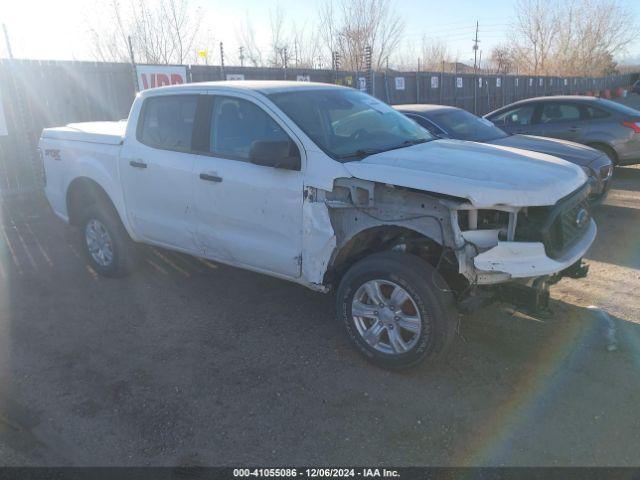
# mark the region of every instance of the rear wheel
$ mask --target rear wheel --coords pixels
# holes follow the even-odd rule
[[[432,266],[418,257],[398,252],[383,252],[366,258],[354,265],[344,276],[338,289],[337,300],[338,315],[344,324],[349,337],[356,347],[368,360],[383,367],[397,369],[409,368],[427,359],[434,360],[445,353],[455,333],[457,315],[453,307],[452,297],[444,280]]]
[[[100,274],[107,277],[121,277],[127,275],[133,267],[135,259],[135,247],[119,218],[116,212],[111,208],[94,204],[87,208],[83,215],[82,228],[83,245],[89,262],[93,269]]]

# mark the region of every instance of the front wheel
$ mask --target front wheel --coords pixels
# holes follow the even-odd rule
[[[402,369],[414,366],[426,359],[434,360],[445,353],[455,334],[457,315],[453,306],[453,300],[445,281],[430,264],[418,257],[400,252],[385,252],[372,255],[356,263],[344,276],[338,289],[337,298],[338,315],[344,324],[349,337],[358,350],[370,361],[385,368]]]

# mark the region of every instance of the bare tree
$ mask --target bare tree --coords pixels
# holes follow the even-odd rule
[[[404,29],[404,22],[391,6],[391,0],[340,0],[336,8],[330,0],[319,9],[321,35],[325,48],[325,54],[330,56],[333,51],[339,53],[343,68],[354,70],[363,70],[365,66],[365,52],[367,47],[371,47],[373,69],[380,69],[386,64],[398,48]]]
[[[514,53],[522,69],[535,75],[547,73],[548,62],[559,28],[558,15],[558,4],[553,0],[518,0],[516,7],[516,17],[513,29],[515,38]]]
[[[263,58],[262,53],[256,41],[255,32],[249,15],[247,12],[244,23],[241,25],[240,29],[236,31],[236,38],[238,43],[243,49],[243,56],[247,59],[249,64],[254,67],[258,67],[263,66]]]
[[[617,0],[569,0],[561,2],[542,0],[519,0],[516,6],[516,20],[514,26],[514,46],[511,50],[511,57],[520,70],[534,74],[579,75],[598,75],[610,73],[616,69],[614,58],[625,52],[629,44],[638,38],[639,31],[632,11]]]
[[[443,62],[447,63],[451,62],[451,56],[447,44],[441,40],[437,39],[431,39],[423,35],[421,49],[421,57],[423,65],[426,70],[432,70],[434,71],[441,70],[443,66]]]
[[[495,46],[490,54],[490,63],[497,74],[506,74],[511,72],[514,63],[513,58],[513,52],[509,45],[505,44]]]
[[[107,6],[107,11],[93,16],[93,22],[90,22],[90,30],[96,56],[99,60],[121,61],[128,58],[128,37],[131,37],[136,60],[142,63],[167,64],[173,63],[180,64],[196,59],[196,48],[205,49],[210,45],[202,45],[211,41],[211,37],[206,37],[206,42],[199,40],[202,14],[201,9],[192,7],[189,0],[162,0],[130,1],[123,5],[117,0],[110,0]],[[95,23],[96,19],[102,23]]]
[[[318,28],[308,27],[306,24],[299,28],[294,22],[291,32],[291,47],[293,51],[289,53],[293,66],[303,68],[314,68],[318,64],[317,60],[321,53],[320,38],[320,33]]]
[[[563,27],[560,31],[556,48],[556,69],[557,74],[574,75],[596,75],[609,73],[615,69],[614,57],[625,52],[628,45],[638,37],[638,29],[631,11],[614,0],[575,0],[567,4],[559,15],[560,20]]]

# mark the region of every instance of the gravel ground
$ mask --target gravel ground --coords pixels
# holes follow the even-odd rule
[[[552,289],[554,318],[537,320],[506,305],[494,305],[462,319],[461,333],[446,361],[436,367],[425,366],[409,373],[393,373],[370,366],[353,350],[334,317],[332,295],[321,295],[286,282],[165,251],[147,248],[141,270],[127,279],[99,279],[82,258],[75,235],[37,201],[4,202],[0,239],[0,464],[9,465],[353,465],[637,465],[640,451],[640,210],[640,168],[620,168],[615,173],[614,190],[595,216],[600,233],[587,258],[592,270],[587,280],[563,280]],[[610,313],[617,331],[618,350],[606,351],[608,327],[588,305],[598,305]]]

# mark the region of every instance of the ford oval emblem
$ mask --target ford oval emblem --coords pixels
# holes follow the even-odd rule
[[[580,228],[585,227],[589,220],[589,214],[587,210],[583,208],[577,212],[575,220],[576,225]]]

